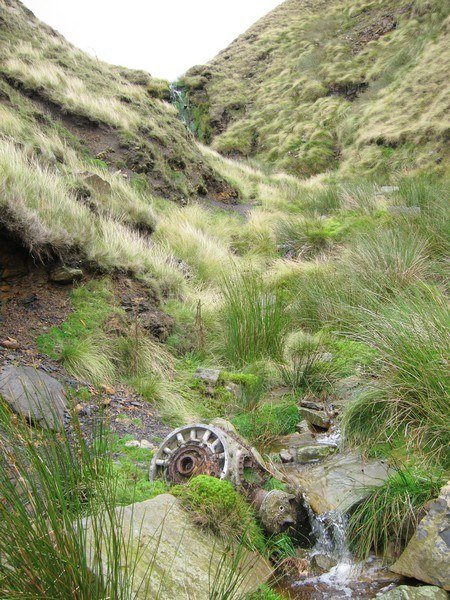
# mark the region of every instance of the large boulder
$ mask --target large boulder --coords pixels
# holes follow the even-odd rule
[[[0,370],[0,396],[10,407],[13,411],[24,416],[32,422],[38,424],[43,427],[57,430],[62,428],[64,423],[64,414],[68,403],[63,386],[57,380],[42,372],[30,366],[19,366],[7,365]]]
[[[169,494],[162,494],[150,500],[116,509],[122,522],[122,536],[129,544],[127,555],[139,554],[132,584],[132,596],[138,600],[151,600],[158,598],[165,600],[194,598],[199,600],[209,598],[212,585],[219,567],[223,566],[223,556],[231,551],[224,541],[195,525],[188,513],[183,508],[180,500]],[[272,573],[271,567],[259,554],[249,551],[244,554],[237,568],[242,570],[243,576],[239,590],[242,595],[252,592],[268,580]],[[94,550],[93,539],[93,526],[90,516],[84,520],[87,543],[87,557]],[[101,557],[104,572],[107,572],[107,554],[104,548]]]
[[[293,471],[289,471],[289,477],[294,485],[298,486],[305,495],[312,508],[318,515],[331,511],[337,510],[345,512],[364,497],[364,486],[382,485],[389,475],[389,468],[382,461],[364,460],[356,454],[348,452],[344,454],[338,454],[329,458],[324,462],[313,465],[306,465]]]
[[[387,600],[447,600],[447,595],[445,591],[437,587],[431,586],[421,586],[417,587],[402,585],[379,596],[380,599]]]
[[[427,512],[418,525],[414,534],[403,553],[393,566],[392,570],[400,574],[410,577],[450,590],[450,481],[441,491],[439,498],[429,503],[427,507]]]

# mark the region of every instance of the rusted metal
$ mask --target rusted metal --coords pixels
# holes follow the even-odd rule
[[[150,480],[161,478],[172,484],[180,484],[187,483],[191,477],[202,474],[229,480],[237,490],[244,494],[254,506],[264,528],[271,533],[279,533],[294,524],[296,520],[296,497],[284,491],[264,489],[271,475],[259,453],[238,435],[230,423],[219,419],[220,425],[195,424],[178,428],[166,437],[154,455],[150,468]]]

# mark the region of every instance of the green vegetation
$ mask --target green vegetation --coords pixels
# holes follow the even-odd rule
[[[88,281],[71,290],[71,312],[64,322],[39,335],[38,348],[87,386],[69,394],[74,403],[87,402],[101,384],[131,386],[171,426],[223,417],[263,453],[272,450],[278,437],[296,432],[299,398],[310,393],[333,404],[341,379],[351,376],[358,385],[341,418],[345,446],[385,460],[396,470],[382,487],[373,488],[349,518],[350,543],[361,558],[373,549],[384,555],[398,552],[411,533],[424,505],[448,478],[450,437],[448,359],[449,337],[448,282],[449,222],[444,81],[446,9],[441,1],[345,0],[306,2],[300,12],[297,0],[287,0],[205,67],[196,67],[184,77],[191,121],[199,138],[221,152],[241,155],[234,161],[196,143],[168,103],[169,85],[142,72],[109,66],[80,53],[12,0],[0,9],[0,229],[20,241],[38,263],[56,260],[81,263]],[[114,507],[145,500],[168,490],[166,484],[148,482],[149,450],[125,446],[130,437],[107,439],[100,431],[89,446],[74,419],[70,436],[33,429],[6,413],[0,413],[0,444],[22,485],[12,486],[6,466],[0,464],[0,484],[3,503],[0,547],[1,597],[72,597],[128,599],[129,578],[118,566],[122,540],[102,534],[101,511],[111,514]],[[250,506],[228,482],[198,475],[185,486],[172,489],[199,525],[267,554],[293,555],[288,537],[265,541]],[[175,322],[164,345],[147,331],[136,306],[128,313],[119,303],[124,289],[136,287],[153,310],[166,312]],[[111,573],[88,570],[80,530],[71,526],[88,513],[98,520],[98,544],[106,544],[112,558]],[[239,599],[236,554],[222,561],[210,600]],[[197,367],[219,368],[222,376],[215,387],[195,377]],[[251,599],[274,600],[278,596],[266,586]],[[266,489],[283,489],[283,483],[271,478]],[[91,144],[91,132],[102,138],[97,147]],[[217,198],[228,211],[209,206]],[[126,421],[141,428],[145,420]],[[25,511],[24,496],[33,511]]]
[[[218,535],[239,540],[245,540],[245,544],[251,548],[255,548],[264,551],[265,543],[263,534],[256,521],[252,510],[243,497],[235,490],[230,482],[204,475],[200,475],[191,479],[187,485],[172,488],[172,493],[181,498],[185,506],[193,513],[195,521],[200,525],[208,528]]]
[[[227,345],[222,349],[223,353],[231,363],[239,367],[263,358],[278,359],[281,353],[282,337],[286,327],[287,319],[281,295],[266,289],[261,278],[252,273],[243,273],[224,281],[224,299],[222,333],[222,341]]]
[[[295,401],[284,401],[277,404],[260,404],[252,411],[239,414],[232,418],[232,422],[243,437],[262,448],[267,447],[280,436],[296,432],[296,425],[299,421],[299,411]]]
[[[181,80],[186,89],[192,117],[201,133],[213,137],[212,146],[224,154],[251,156],[275,167],[304,177],[339,168],[342,173],[381,177],[394,170],[417,166],[437,169],[449,158],[444,144],[449,121],[445,117],[449,107],[442,74],[449,65],[446,55],[448,7],[438,0],[413,2],[386,0],[334,0],[330,2],[307,2],[300,11],[295,0],[287,0],[254,25],[204,67],[194,67]]]
[[[350,517],[347,530],[350,546],[359,558],[366,558],[372,549],[382,556],[392,555],[397,556],[411,537],[421,516],[420,512],[424,505],[438,495],[440,489],[446,480],[441,471],[436,473],[434,469],[403,468],[397,470],[382,486],[370,488],[368,495],[354,510]]]
[[[48,597],[62,599],[75,596],[85,599],[99,599],[109,595],[116,598],[130,599],[134,564],[132,558],[125,567],[122,559],[128,543],[120,534],[121,515],[113,510],[116,504],[116,485],[112,472],[106,432],[101,429],[95,430],[95,444],[89,445],[74,415],[70,433],[30,428],[28,423],[1,406],[0,411],[2,460],[0,464],[1,495],[0,551],[2,558],[0,565],[0,593],[2,598],[31,598]],[[93,521],[93,543],[106,549],[110,561],[103,572],[97,561],[89,562],[82,518],[91,514]],[[110,534],[105,527],[106,520],[112,523]]]

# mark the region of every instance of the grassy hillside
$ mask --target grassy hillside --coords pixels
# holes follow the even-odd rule
[[[165,258],[149,257],[148,243],[139,234],[154,230],[155,217],[152,205],[156,196],[184,203],[197,196],[226,197],[231,190],[206,162],[173,108],[167,101],[169,97],[168,83],[151,78],[148,74],[105,64],[79,51],[53,30],[36,19],[19,1],[1,0],[0,5],[0,157],[2,223],[17,234],[35,253],[81,251],[85,258],[105,268],[113,267],[154,272],[158,259],[164,267]],[[140,261],[130,258],[130,253],[140,254]]]
[[[242,35],[207,65],[191,69],[180,83],[186,87],[194,124],[200,138],[213,143],[214,148],[225,154],[255,157],[271,165],[303,177],[338,168],[346,174],[356,172],[378,175],[412,166],[435,169],[448,159],[445,145],[449,131],[449,97],[446,76],[450,66],[448,4],[438,0],[287,0]]]
[[[159,428],[226,418],[265,455],[274,456],[274,443],[297,430],[300,401],[313,399],[329,411],[343,435],[342,449],[387,461],[394,471],[378,493],[374,488],[352,517],[348,538],[361,558],[376,549],[380,555],[405,544],[403,525],[414,524],[450,473],[448,280],[449,230],[448,176],[445,172],[445,24],[440,2],[428,2],[288,1],[257,24],[206,67],[194,68],[187,76],[190,115],[198,134],[224,153],[239,154],[237,161],[195,141],[167,101],[167,85],[143,73],[107,65],[88,57],[36,19],[17,0],[0,0],[0,246],[2,254],[31,253],[30,270],[0,277],[0,360],[7,364],[41,365],[66,381],[75,412],[90,425],[98,408],[116,428],[127,422],[131,436],[161,442]],[[99,434],[93,455],[80,427],[79,453],[71,450],[72,439],[44,432],[42,436],[0,408],[0,446],[36,503],[39,519],[24,509],[21,492],[0,464],[0,492],[14,508],[1,521],[0,597],[51,597],[65,599],[78,590],[82,598],[132,597],[114,537],[104,540],[100,519],[98,543],[111,551],[112,572],[104,589],[94,591],[92,574],[83,561],[84,546],[71,524],[89,512],[149,498],[167,489],[148,482],[149,449],[125,446],[130,436],[112,442]],[[82,266],[85,278],[77,285],[64,287],[50,282],[38,259]],[[209,512],[198,503],[199,523],[217,528],[217,514],[225,514],[213,482],[204,494]],[[194,375],[198,367],[220,368],[217,387],[206,385]],[[238,538],[250,509],[226,517]],[[13,455],[23,443],[26,451],[17,463]],[[230,597],[214,592],[212,599]]]

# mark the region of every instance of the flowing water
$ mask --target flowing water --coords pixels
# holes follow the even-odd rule
[[[357,562],[349,551],[346,538],[346,517],[340,511],[333,511],[317,516],[305,500],[305,505],[312,531],[312,536],[315,541],[313,546],[304,555],[311,567],[310,571],[306,576],[298,577],[291,577],[285,580],[279,588],[289,598],[297,600],[318,600],[347,598],[352,599],[360,599],[373,598],[378,594],[389,590],[399,584],[399,577],[390,571],[383,565],[381,560],[373,556],[362,562]],[[340,447],[341,437],[339,428],[334,428],[327,432],[316,436],[316,443]]]
[[[175,84],[170,84],[170,90],[171,100],[172,104],[176,107],[179,113],[180,118],[187,127],[192,130],[193,126],[191,116],[190,114],[188,101],[186,96],[186,92],[184,88]]]
[[[311,525],[317,542],[308,553],[307,558],[313,565],[318,562],[309,575],[301,579],[293,579],[284,586],[284,591],[288,592],[291,598],[299,599],[318,600],[336,598],[348,598],[359,599],[375,597],[377,593],[388,590],[395,586],[396,576],[385,569],[379,559],[371,557],[367,561],[356,563],[349,551],[346,542],[346,519],[342,514],[336,511],[317,516],[309,509]],[[323,568],[328,562],[328,571]]]

